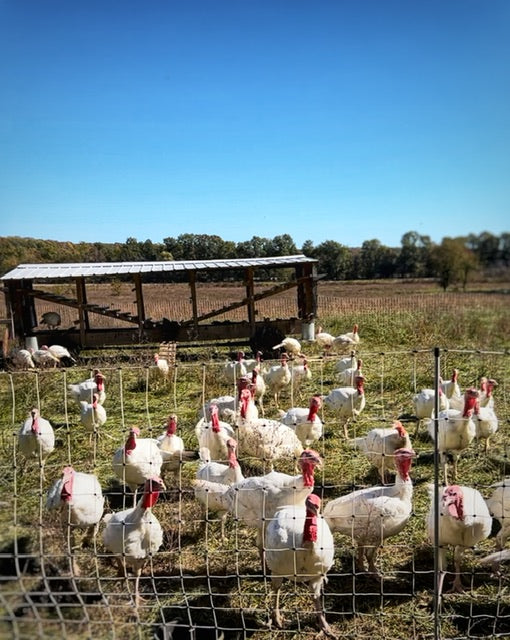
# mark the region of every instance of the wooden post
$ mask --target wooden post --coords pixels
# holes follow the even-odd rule
[[[256,313],[255,309],[254,294],[254,271],[252,267],[248,267],[245,271],[245,277],[246,293],[247,303],[248,321],[250,325],[250,331],[252,335],[255,330]]]
[[[315,264],[306,264],[296,266],[296,278],[306,278],[303,282],[299,283],[297,289],[298,315],[302,321],[308,322],[313,321],[317,313],[317,289],[316,268]]]
[[[80,334],[80,345],[83,347],[87,345],[87,332],[90,328],[88,312],[85,307],[87,303],[86,288],[84,277],[80,277],[75,280],[76,286],[76,295],[78,303],[79,326]]]
[[[146,319],[145,312],[143,293],[141,275],[139,274],[134,274],[135,293],[136,297],[137,310],[139,333],[139,339],[141,340],[143,334],[145,319]]]
[[[196,271],[189,271],[188,275],[190,288],[191,292],[191,296],[190,301],[192,306],[193,324],[196,336],[198,333],[198,309],[197,304],[196,281]]]

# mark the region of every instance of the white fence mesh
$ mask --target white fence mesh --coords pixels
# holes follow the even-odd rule
[[[161,547],[143,566],[140,582],[141,603],[134,606],[134,573],[122,578],[102,540],[103,525],[90,546],[81,546],[81,533],[73,550],[69,528],[57,511],[45,508],[48,490],[66,465],[98,476],[106,499],[106,511],[115,512],[133,505],[132,493],[115,478],[111,467],[113,452],[124,444],[131,426],[140,427],[140,437],[159,437],[170,412],[178,416],[178,433],[190,451],[198,448],[195,430],[200,405],[207,399],[234,392],[234,386],[221,381],[224,362],[178,363],[167,380],[158,379],[154,369],[145,362],[119,366],[97,362],[106,378],[106,422],[100,429],[98,438],[91,437],[80,422],[80,408],[69,394],[68,385],[91,376],[89,367],[30,372],[0,371],[1,443],[0,635],[6,638],[271,638],[315,637],[318,629],[310,592],[296,579],[285,581],[280,602],[284,623],[282,630],[267,626],[274,603],[269,571],[262,571],[254,531],[229,515],[222,540],[218,515],[205,512],[194,496],[193,482],[198,462],[187,462],[164,476],[166,487],[152,511],[164,529]],[[403,531],[383,542],[376,559],[379,577],[357,571],[355,543],[349,537],[335,532],[335,558],[320,600],[333,633],[344,638],[481,638],[510,636],[510,617],[507,569],[483,565],[482,559],[496,549],[495,533],[500,525],[494,521],[491,535],[465,550],[461,565],[464,593],[435,596],[434,548],[427,536],[426,519],[430,502],[427,486],[435,477],[433,445],[424,426],[413,420],[412,396],[423,387],[433,387],[436,362],[432,350],[384,353],[361,353],[365,377],[366,408],[348,426],[350,438],[363,435],[376,426],[390,426],[398,417],[410,434],[417,456],[410,471],[414,487],[412,513]],[[488,454],[476,439],[459,455],[457,483],[478,489],[485,499],[494,491],[490,486],[509,475],[509,364],[507,352],[440,351],[440,372],[446,380],[457,367],[461,387],[478,386],[482,375],[498,381],[494,394],[500,429],[490,439]],[[380,484],[380,480],[363,453],[344,440],[342,419],[323,405],[324,437],[312,445],[324,458],[323,468],[315,471],[315,491],[323,503],[359,488]],[[19,449],[19,430],[33,406],[53,425],[57,444],[42,468],[37,459],[26,461]],[[335,359],[309,358],[313,378],[299,388],[290,386],[283,390],[280,407],[307,406],[312,393],[326,395],[336,385]],[[241,450],[238,457],[245,476],[263,474],[263,465]],[[453,551],[448,546],[445,592],[452,581]],[[267,417],[278,417],[277,406],[267,393],[265,403]],[[276,470],[296,474],[294,463],[275,463]],[[73,556],[80,571],[73,570]]]

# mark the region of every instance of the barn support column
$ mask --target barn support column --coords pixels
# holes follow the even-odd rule
[[[143,295],[142,282],[140,274],[134,274],[135,293],[136,299],[138,321],[139,335],[139,339],[141,340],[143,336],[143,331],[146,317],[145,314],[144,300]]]
[[[33,288],[33,284],[31,280],[27,281],[23,280],[15,280],[8,283],[9,297],[7,308],[10,310],[14,334],[18,342],[25,341],[26,338],[31,336],[34,328],[38,324],[36,315],[34,298],[30,294]]]
[[[87,346],[87,332],[90,328],[88,312],[85,307],[87,300],[85,280],[82,276],[75,279],[76,289],[76,296],[78,303],[79,329],[80,333],[80,343],[82,347]]]
[[[315,335],[315,319],[317,311],[317,286],[316,269],[315,264],[305,264],[296,266],[295,270],[297,279],[299,283],[297,287],[297,293],[298,315],[302,321],[302,338],[305,340],[313,340]]]
[[[192,306],[193,324],[195,335],[198,335],[198,309],[197,304],[196,281],[196,271],[189,271],[188,277],[191,294],[190,302]]]
[[[254,271],[252,267],[248,267],[245,271],[246,298],[247,302],[246,301],[248,316],[248,321],[250,325],[250,334],[253,335],[255,328],[256,314],[254,296]]]

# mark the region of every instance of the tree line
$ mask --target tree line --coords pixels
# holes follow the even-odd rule
[[[447,236],[439,243],[433,243],[429,237],[410,230],[402,236],[400,247],[386,247],[378,239],[366,240],[359,248],[350,248],[334,240],[327,240],[316,245],[307,239],[299,249],[289,234],[278,235],[271,239],[257,236],[242,242],[225,241],[220,236],[203,234],[182,234],[177,237],[164,238],[161,243],[129,237],[124,243],[81,242],[77,243],[10,236],[0,238],[0,271],[2,275],[21,263],[108,262],[179,260],[203,260],[221,258],[244,258],[302,254],[318,260],[318,272],[329,280],[342,280],[396,278],[436,278],[440,286],[445,289],[454,284],[465,286],[471,276],[479,272],[495,274],[506,271],[510,264],[510,233],[506,232],[498,236],[489,232],[452,238]]]

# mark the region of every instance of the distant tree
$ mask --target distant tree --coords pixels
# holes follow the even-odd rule
[[[500,239],[500,256],[502,264],[507,267],[510,266],[510,233],[506,233],[501,234]]]
[[[430,259],[432,244],[429,236],[423,236],[414,231],[409,231],[401,237],[401,248],[397,262],[397,272],[403,277],[423,277],[427,275],[430,268]]]
[[[299,252],[291,236],[286,234],[276,236],[268,243],[267,252],[267,256],[277,256],[294,255],[299,253]]]
[[[301,249],[301,253],[308,257],[313,257],[314,255],[314,244],[312,240],[306,240],[303,244]]]
[[[358,272],[360,277],[368,279],[387,278],[393,276],[395,272],[397,256],[397,251],[381,244],[380,240],[374,239],[363,242],[358,258]]]
[[[445,290],[454,283],[461,283],[464,290],[467,284],[469,275],[477,266],[477,260],[475,254],[469,249],[465,245],[464,241],[460,238],[454,238],[444,237],[440,245],[435,246],[433,250],[433,262],[436,275],[438,278],[440,286]]]
[[[347,278],[351,268],[351,253],[348,248],[333,240],[327,240],[318,245],[314,250],[311,256],[318,259],[318,269],[319,273],[324,274],[328,280],[342,280]]]

